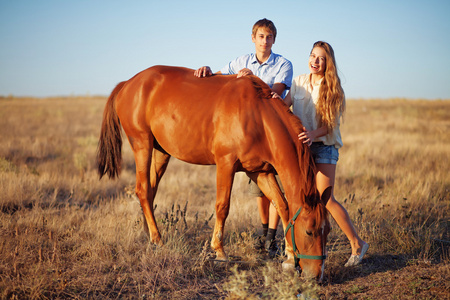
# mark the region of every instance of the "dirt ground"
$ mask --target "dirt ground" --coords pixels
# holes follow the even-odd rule
[[[320,291],[320,299],[450,299],[450,267],[448,263],[444,263],[434,264],[430,262],[422,261],[410,262],[398,256],[389,255],[381,256],[378,255],[370,256],[363,260],[363,264],[354,268],[342,271],[335,274],[333,278],[327,277]]]

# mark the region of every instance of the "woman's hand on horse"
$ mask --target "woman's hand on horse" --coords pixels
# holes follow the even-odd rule
[[[194,71],[194,75],[199,78],[206,77],[213,75],[213,74],[209,66],[204,66]]]
[[[309,146],[311,146],[312,142],[313,141],[315,137],[313,133],[313,131],[309,132],[307,131],[305,127],[303,127],[303,129],[304,131],[299,134],[298,137],[301,141]]]
[[[277,98],[281,100],[283,100],[283,99],[280,95],[275,92],[271,92],[272,98]]]
[[[237,77],[237,78],[250,75],[253,75],[253,72],[249,69],[247,68],[243,68],[245,69],[242,69],[238,72]]]

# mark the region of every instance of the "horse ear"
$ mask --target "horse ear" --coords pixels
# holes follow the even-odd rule
[[[321,197],[321,201],[325,206],[330,198],[331,198],[332,194],[332,186],[328,186],[322,194]]]

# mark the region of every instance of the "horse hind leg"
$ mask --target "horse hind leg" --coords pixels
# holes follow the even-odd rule
[[[220,260],[224,261],[229,260],[224,250],[223,245],[224,231],[225,221],[229,213],[230,204],[231,190],[234,178],[235,168],[232,164],[222,163],[218,162],[217,165],[217,173],[216,175],[217,179],[216,203],[215,207],[216,211],[216,220],[212,239],[211,240],[211,246],[214,250],[216,254],[216,260]]]
[[[150,187],[152,191],[153,200],[156,196],[159,184],[166,170],[171,157],[170,155],[164,152],[158,150],[154,147],[152,155],[150,171]]]
[[[161,152],[154,148],[153,153],[151,157],[150,178],[150,183],[151,195],[153,195],[153,198],[147,198],[149,199],[153,199],[152,203],[149,200],[149,206],[153,208],[153,217],[154,213],[155,206],[153,205],[157,192],[160,181],[166,170],[171,156],[169,154]],[[143,215],[144,219],[144,230],[150,237],[154,235],[150,233],[155,231],[150,231],[149,227],[149,223],[144,213]],[[157,228],[156,220],[155,222],[154,220],[156,228]],[[160,231],[157,229],[158,233]],[[161,243],[160,241],[157,243]]]
[[[153,140],[148,139],[144,140],[138,140],[134,139],[132,146],[134,152],[136,167],[136,195],[138,196],[144,216],[146,227],[148,230],[150,237],[150,242],[157,244],[161,244],[161,237],[154,215],[154,209],[153,204],[159,182],[166,169],[170,156],[162,153],[153,149]]]

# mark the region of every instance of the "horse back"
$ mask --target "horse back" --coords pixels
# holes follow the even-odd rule
[[[143,71],[128,81],[124,87],[118,95],[116,107],[123,127],[127,135],[133,138],[145,136],[149,132],[166,152],[177,158],[191,163],[202,164],[216,164],[218,156],[228,155],[236,160],[247,159],[258,161],[257,158],[244,158],[252,153],[251,149],[266,141],[263,137],[264,133],[262,115],[265,105],[261,101],[270,101],[270,89],[264,83],[262,87],[255,88],[255,78],[218,75],[204,78],[194,77],[194,70],[180,67],[156,66]]]

